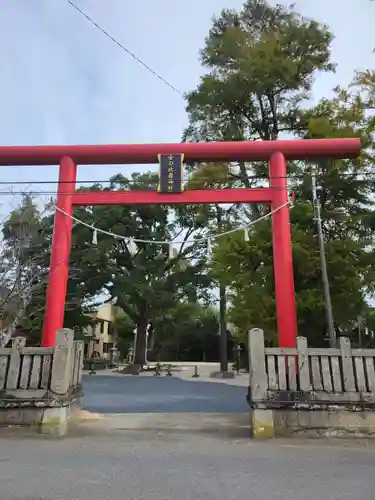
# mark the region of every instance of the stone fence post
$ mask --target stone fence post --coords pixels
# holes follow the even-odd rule
[[[5,386],[6,390],[16,390],[19,378],[21,365],[21,361],[20,350],[25,347],[26,341],[25,337],[17,337],[12,339],[11,352],[8,373]]]
[[[268,384],[266,368],[264,334],[263,330],[256,328],[250,330],[248,339],[249,357],[249,375],[250,399],[251,433],[254,438],[268,438],[274,436],[273,411],[261,407],[267,399]]]
[[[54,350],[50,387],[51,392],[60,395],[67,394],[70,388],[71,374],[73,368],[73,348],[74,334],[73,330],[64,328],[57,331],[56,336],[56,346]]]

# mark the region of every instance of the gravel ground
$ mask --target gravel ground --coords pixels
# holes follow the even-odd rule
[[[36,439],[25,435],[17,439],[4,437],[0,438],[0,500],[240,500],[375,500],[375,448],[345,443],[331,444],[324,442],[296,442],[292,444],[281,441],[259,443],[244,438],[236,439],[226,438],[222,436],[188,432],[114,431],[87,435],[83,432],[60,440]]]

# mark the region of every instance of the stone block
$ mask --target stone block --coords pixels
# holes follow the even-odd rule
[[[142,369],[141,365],[137,364],[133,364],[129,365],[120,370],[120,373],[127,374],[135,375],[139,375]]]
[[[210,378],[221,379],[231,379],[235,378],[236,375],[235,372],[231,371],[223,372],[219,371],[215,371],[210,373]]]
[[[40,408],[0,408],[0,426],[26,426],[33,427],[39,425],[42,417],[43,410]]]
[[[62,406],[64,407],[50,408],[44,408],[39,429],[41,434],[46,434],[54,436],[64,436],[67,432],[68,428],[68,424],[70,417],[70,406]]]
[[[273,415],[273,410],[253,409],[251,412],[251,433],[253,438],[258,439],[269,439],[274,437],[275,433]]]
[[[370,410],[360,411],[350,411],[344,408],[339,408],[336,410],[317,410],[313,411],[283,410],[281,409],[273,411],[275,435],[290,437],[294,436],[309,437],[345,437],[364,438],[374,437],[375,425],[375,412]]]

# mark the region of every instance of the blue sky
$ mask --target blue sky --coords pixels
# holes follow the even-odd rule
[[[0,58],[2,65],[0,84],[0,145],[178,142],[186,122],[185,106],[182,98],[161,82],[116,46],[71,7],[66,0],[9,0],[1,5],[0,28]],[[183,92],[195,88],[202,73],[198,59],[198,52],[210,27],[212,16],[224,7],[239,8],[243,3],[239,0],[139,0],[135,2],[120,0],[74,0],[78,5],[127,47]],[[369,0],[296,0],[296,7],[303,14],[327,23],[336,35],[333,45],[333,58],[338,64],[337,74],[318,77],[314,89],[315,98],[328,95],[335,84],[347,85],[356,70],[375,66],[373,21],[375,17],[375,4]],[[11,181],[53,180],[57,178],[57,169],[53,167],[0,167],[0,181]],[[131,167],[103,167],[79,167],[79,179],[105,179],[122,169],[124,173],[132,171]],[[4,186],[0,186],[0,205],[5,203]]]

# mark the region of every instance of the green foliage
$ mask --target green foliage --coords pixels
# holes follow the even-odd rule
[[[228,286],[230,293],[229,299],[232,305],[230,312],[230,320],[240,327],[242,335],[246,339],[246,333],[250,328],[262,326],[268,334],[268,340],[272,343],[277,342],[273,270],[272,243],[270,224],[265,221],[258,224],[251,233],[249,242],[245,242],[241,233],[228,239],[215,249],[212,265],[214,276]],[[373,282],[373,269],[369,264],[374,258],[349,239],[326,242],[326,250],[329,269],[332,300],[336,322],[347,329],[349,323],[365,305],[365,295],[367,284]],[[325,333],[325,317],[318,243],[314,232],[299,229],[295,225],[292,232],[295,287],[299,325],[299,334],[308,336],[312,343],[320,343]],[[356,256],[351,256],[354,251]]]
[[[187,303],[178,303],[174,308],[162,312],[160,316],[154,323],[154,332],[155,340],[154,351],[161,361],[164,360],[191,361],[217,359],[219,342],[217,313],[209,308],[205,308],[196,303]]]
[[[189,125],[183,136],[183,140],[277,140],[282,132],[303,138],[361,137],[363,149],[361,159],[317,162],[294,162],[289,164],[290,186],[296,194],[296,205],[291,212],[296,298],[300,333],[308,336],[313,343],[321,344],[326,330],[319,253],[311,199],[311,171],[315,170],[318,182],[333,307],[335,320],[345,332],[351,331],[353,321],[366,307],[367,299],[373,295],[375,259],[373,243],[375,225],[373,208],[374,174],[373,145],[375,94],[375,77],[372,71],[359,72],[349,89],[336,88],[332,99],[322,99],[314,108],[306,108],[314,76],[320,71],[335,71],[330,52],[332,35],[327,27],[313,20],[305,19],[295,12],[293,7],[272,6],[264,0],[248,0],[240,11],[224,10],[214,21],[200,56],[206,71],[197,89],[186,96]],[[270,344],[276,342],[276,328],[272,244],[270,221],[264,221],[254,225],[250,233],[250,242],[246,243],[240,233],[217,241],[211,266],[214,277],[228,288],[230,305],[230,318],[245,335],[248,328],[261,326],[266,330]],[[212,178],[220,176],[225,170],[227,177],[221,185],[230,182],[248,187],[264,185],[262,178],[267,178],[267,164],[260,162],[239,162],[228,166],[215,166],[209,172]],[[235,208],[233,223],[244,224],[266,213],[266,207],[256,206],[249,210]]]
[[[111,298],[116,299],[116,303],[127,315],[137,327],[136,362],[144,363],[145,336],[147,324],[160,314],[160,311],[171,308],[181,300],[192,294],[198,298],[210,280],[204,268],[204,262],[199,253],[199,242],[195,245],[186,244],[187,240],[193,238],[200,228],[195,219],[195,210],[191,207],[171,207],[156,205],[124,206],[100,206],[79,209],[76,214],[78,218],[98,228],[129,238],[151,241],[172,241],[177,238],[185,241],[170,259],[168,245],[137,242],[135,252],[131,251],[129,245],[116,245],[113,237],[99,234],[97,246],[91,244],[92,232],[80,224],[73,229],[73,235],[71,263],[80,270],[77,278],[91,296],[104,292]],[[97,185],[90,189],[134,190],[155,188],[157,181],[156,174],[133,174],[130,180],[120,175],[111,179],[109,189]]]
[[[31,338],[36,341],[40,341],[45,307],[45,295],[49,272],[51,239],[52,241],[53,218],[50,214],[49,205],[40,210],[33,198],[26,194],[21,200],[19,206],[12,211],[2,228],[3,238],[1,252],[1,286],[2,290],[1,305],[3,318],[7,318],[7,323],[19,326],[28,331]],[[81,292],[82,287],[73,263],[70,268],[70,280],[68,284],[64,324],[67,328],[74,328],[76,331],[92,322],[86,314],[91,311],[91,307],[84,307],[84,301],[90,298],[90,294]]]
[[[366,301],[374,292],[375,275],[374,230],[374,216],[372,195],[374,184],[371,134],[372,118],[365,111],[366,106],[362,98],[362,90],[356,85],[352,93],[338,89],[332,101],[323,100],[315,107],[305,112],[308,129],[304,137],[349,137],[360,136],[363,140],[363,152],[360,160],[343,160],[331,162],[321,162],[314,166],[318,181],[329,276],[335,321],[345,331],[350,331],[350,324],[366,306]],[[217,248],[213,265],[214,275],[232,288],[232,320],[244,330],[261,324],[269,333],[271,342],[276,340],[275,305],[273,294],[273,277],[271,231],[269,221],[256,224],[251,234],[250,243],[245,243],[240,236],[230,238]],[[313,221],[310,174],[312,165],[301,161],[295,168],[292,176],[297,202],[291,213],[295,286],[300,334],[307,335],[313,343],[321,343],[325,332],[325,319],[321,280],[319,249]]]
[[[2,227],[2,239],[0,256],[1,276],[0,286],[1,290],[0,308],[3,321],[9,331],[13,331],[16,326],[28,327],[33,322],[29,315],[32,309],[39,301],[43,294],[46,278],[48,274],[48,252],[46,242],[49,237],[48,227],[44,225],[43,216],[30,196],[26,195],[21,198],[19,206],[12,211]]]
[[[129,347],[133,345],[134,337],[134,330],[135,326],[133,322],[128,315],[121,311],[117,316],[114,323],[114,327],[116,332],[117,338],[116,346],[119,350],[121,354],[122,360],[126,357]]]
[[[197,89],[187,95],[187,108],[190,124],[184,135],[184,140],[241,140],[253,138],[275,139],[280,132],[295,130],[301,127],[298,112],[299,106],[308,96],[312,83],[314,74],[319,71],[334,71],[334,66],[330,57],[330,45],[332,35],[327,27],[315,21],[303,18],[290,7],[277,6],[273,7],[266,0],[248,0],[239,12],[224,9],[219,17],[215,18],[201,54],[201,61],[207,71]],[[245,168],[241,168],[242,181],[246,182]]]

